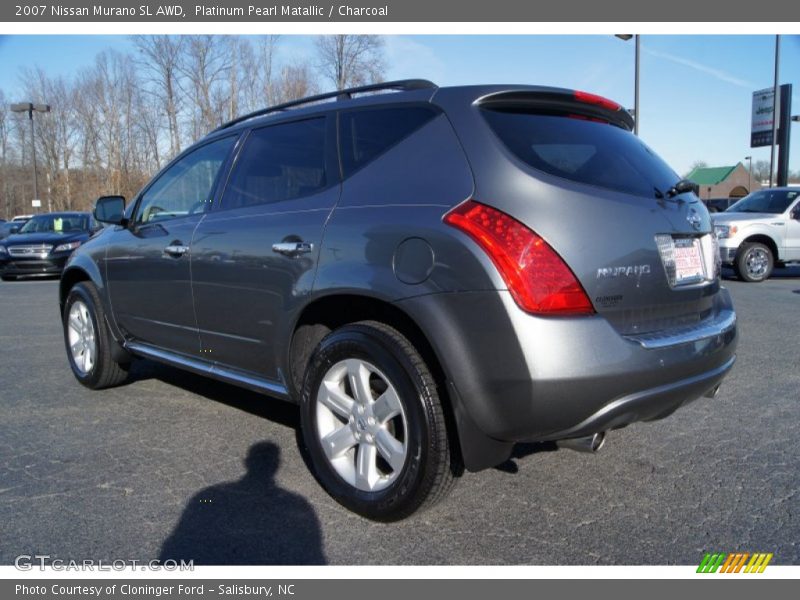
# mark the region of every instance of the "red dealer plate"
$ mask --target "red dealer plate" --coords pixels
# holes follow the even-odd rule
[[[699,239],[695,238],[674,238],[674,257],[676,269],[676,284],[687,283],[703,280],[705,276]]]

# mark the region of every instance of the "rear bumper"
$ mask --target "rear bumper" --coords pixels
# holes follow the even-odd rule
[[[5,276],[23,277],[24,276],[55,276],[60,275],[70,254],[64,254],[66,255],[43,259],[24,259],[13,257],[0,260],[0,275]]]
[[[621,336],[604,318],[597,316],[574,318],[537,318],[521,311],[506,291],[440,294],[410,299],[398,303],[421,325],[438,356],[455,392],[457,417],[468,417],[474,428],[493,440],[510,444],[515,442],[553,440],[603,431],[636,422],[661,418],[718,386],[734,363],[737,338],[735,316],[728,292],[723,288],[716,297],[713,316],[691,331],[685,329],[672,332],[670,338],[659,336],[657,340]]]

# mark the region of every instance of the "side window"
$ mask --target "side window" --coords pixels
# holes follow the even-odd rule
[[[326,147],[325,142],[326,121],[324,117],[275,125],[253,130],[248,136],[226,186],[221,205],[223,209],[239,208],[253,205],[274,203],[301,198],[323,190],[327,185],[325,162]]]
[[[213,190],[213,184],[237,137],[231,136],[203,145],[182,158],[161,175],[142,197],[137,210],[136,223],[143,224],[184,216],[204,211]]]
[[[433,109],[420,106],[411,106],[407,107],[388,107],[359,110],[340,114],[340,134],[341,152],[344,177],[347,177],[434,118],[437,114]]]

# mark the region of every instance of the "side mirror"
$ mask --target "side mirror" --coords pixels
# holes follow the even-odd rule
[[[98,222],[124,226],[128,222],[124,215],[126,199],[122,196],[100,196],[95,203],[94,216]]]

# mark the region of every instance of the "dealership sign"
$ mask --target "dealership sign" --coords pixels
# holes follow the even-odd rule
[[[774,91],[773,87],[753,92],[752,109],[751,134],[751,147],[771,146],[773,133]]]

